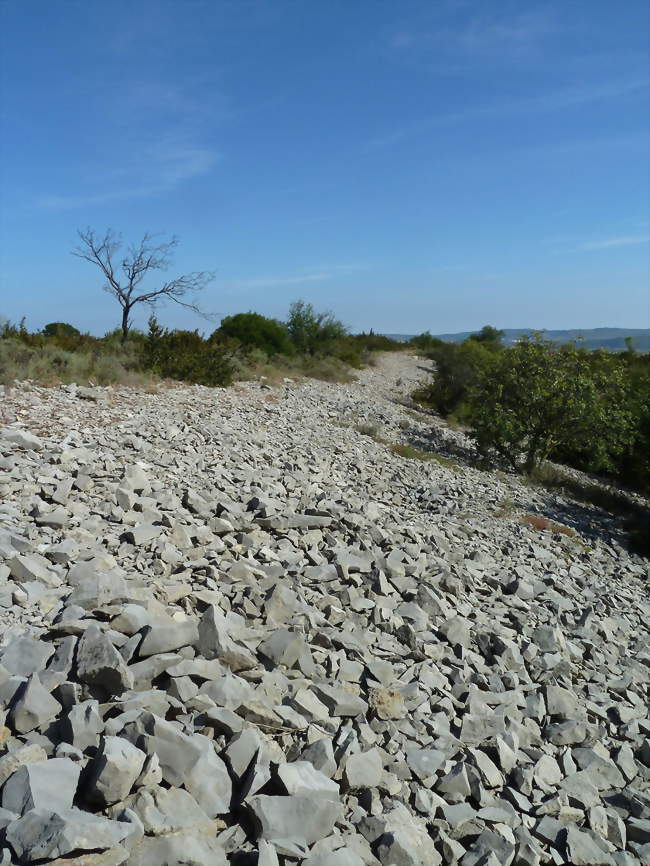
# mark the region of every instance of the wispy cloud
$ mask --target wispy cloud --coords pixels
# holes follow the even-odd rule
[[[525,99],[511,100],[482,105],[469,106],[458,111],[424,117],[384,135],[380,135],[365,142],[364,149],[376,149],[391,146],[403,140],[425,134],[431,129],[458,124],[473,120],[514,116],[523,116],[547,112],[559,111],[588,103],[620,98],[647,90],[650,85],[650,80],[644,78],[602,83],[590,86],[569,86]]]
[[[478,17],[471,20],[465,30],[459,33],[457,41],[459,47],[468,54],[496,54],[503,56],[504,51],[514,56],[530,51],[532,46],[555,31],[556,27],[549,14],[543,10],[531,10],[510,17],[504,16],[491,18],[486,16]]]
[[[106,179],[94,189],[70,195],[51,194],[42,197],[35,203],[39,209],[54,211],[70,210],[93,206],[107,205],[117,202],[155,197],[172,191],[188,180],[210,173],[219,160],[219,154],[215,151],[187,142],[179,142],[172,139],[141,148],[141,152],[125,166],[114,172],[112,178]]]
[[[336,265],[330,265],[325,268],[316,268],[306,269],[302,274],[282,276],[268,276],[234,281],[237,288],[256,288],[276,286],[287,286],[331,280],[341,276],[359,271],[368,270],[370,266],[366,264],[340,264]]]
[[[211,141],[227,112],[227,98],[212,72],[182,71],[177,75],[140,70],[136,75],[118,68],[101,83],[104,128],[96,124],[96,139],[87,156],[81,159],[77,171],[65,191],[55,190],[44,193],[36,203],[37,208],[54,211],[75,209],[157,197],[173,191],[186,182],[209,173],[221,158]],[[92,79],[83,84],[90,99],[95,83]]]
[[[624,246],[645,244],[650,243],[650,234],[644,235],[635,235],[615,237],[597,241],[587,242],[579,246],[577,250],[599,250]]]
[[[391,48],[398,53],[406,54],[435,52],[438,58],[452,59],[453,63],[461,67],[467,64],[474,65],[491,57],[501,63],[525,56],[529,57],[542,40],[556,32],[558,26],[547,10],[537,9],[510,15],[503,13],[474,15],[455,27],[450,27],[441,22],[434,22],[416,29],[404,28],[394,32],[389,41]]]
[[[328,273],[313,273],[301,276],[283,277],[264,277],[239,281],[237,283],[238,286],[244,288],[254,288],[270,286],[293,285],[302,284],[306,282],[313,282],[327,280],[332,278],[334,274]]]

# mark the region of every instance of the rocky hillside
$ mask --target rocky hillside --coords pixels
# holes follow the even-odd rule
[[[391,866],[650,863],[650,653],[647,561],[626,552],[616,520],[497,473],[481,473],[463,461],[464,438],[399,403],[426,372],[414,357],[392,355],[348,385],[286,382],[280,389],[247,383],[225,390],[178,386],[150,394],[131,390],[19,387],[4,395],[0,451],[0,722],[0,863],[81,866],[276,866]],[[455,459],[408,460],[390,451],[390,441],[426,447]]]

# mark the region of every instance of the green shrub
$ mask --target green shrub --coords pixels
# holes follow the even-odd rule
[[[74,327],[65,323],[51,323],[45,326],[44,330],[40,332],[31,332],[27,330],[24,317],[17,326],[5,321],[0,332],[0,338],[17,340],[27,346],[35,348],[49,346],[55,346],[65,350],[73,352],[81,349],[90,350],[96,347],[99,341],[95,338],[87,334],[82,334]]]
[[[373,362],[372,353],[379,351],[401,351],[407,348],[404,344],[373,332],[352,335],[347,333],[345,326],[329,312],[317,313],[311,304],[299,300],[291,305],[287,325],[252,312],[226,317],[210,339],[228,338],[235,341],[241,350],[237,364],[244,375],[254,374],[265,363],[254,353],[262,351],[275,367],[284,369],[291,368],[296,374],[336,381],[350,381],[351,377],[345,366],[359,369]],[[295,357],[297,362],[289,360]]]
[[[329,312],[316,313],[312,304],[299,300],[291,304],[287,324],[288,333],[297,351],[312,355],[322,352],[327,354],[333,342],[346,336],[346,327]]]
[[[594,466],[591,450],[578,442],[556,446],[551,455],[552,459],[587,471],[602,468],[606,475],[626,485],[650,493],[650,354],[593,352],[591,361],[598,369],[614,367],[623,379],[626,387],[625,408],[631,420],[630,428],[621,448],[610,454],[606,466]]]
[[[622,366],[615,356],[604,354],[597,356],[573,346],[560,347],[536,337],[524,340],[515,347],[490,353],[490,360],[481,364],[468,392],[469,419],[473,429],[472,434],[481,453],[497,452],[515,468],[531,472],[546,459],[564,449],[588,455],[590,470],[612,470],[614,457],[623,451],[632,431],[632,419],[627,402],[628,387]]]
[[[43,337],[58,337],[62,336],[71,337],[80,337],[81,335],[80,331],[76,328],[68,323],[62,322],[47,323],[42,330]]]
[[[282,323],[253,312],[247,312],[225,317],[222,321],[219,329],[212,335],[211,339],[229,338],[237,341],[245,350],[260,349],[270,357],[280,354],[289,356],[295,352],[295,347],[291,340],[286,326]]]
[[[331,356],[320,356],[316,357],[309,355],[302,357],[296,369],[299,375],[303,375],[312,378],[324,381],[336,383],[344,383],[354,381],[354,376],[351,374],[349,365],[337,357]]]
[[[327,344],[321,347],[321,351],[315,354],[333,357],[353,368],[360,369],[367,365],[370,359],[370,352],[352,337],[348,336],[334,340]]]
[[[232,345],[213,339],[204,339],[197,331],[179,330],[168,330],[160,326],[153,315],[149,321],[149,330],[142,349],[142,357],[145,368],[164,378],[209,386],[224,386],[230,384],[235,370]]]
[[[460,344],[441,342],[428,353],[428,357],[435,362],[436,368],[431,383],[418,390],[414,396],[417,401],[429,406],[442,415],[454,414],[460,423],[466,419],[468,393],[476,382],[481,371],[490,365],[494,357],[494,352],[480,342],[468,340]]]
[[[123,338],[122,327],[117,327],[106,333],[101,340],[104,345],[118,350],[120,346],[138,347],[140,350],[146,341],[147,335],[144,331],[134,328],[129,329],[126,341]]]
[[[534,335],[509,348],[502,348],[494,328],[488,327],[460,344],[437,342],[427,354],[437,365],[432,381],[413,394],[414,399],[432,408],[458,425],[470,429],[483,455],[496,451],[515,468],[532,473],[547,459],[608,477],[643,492],[650,492],[650,354],[639,354],[629,347],[623,352],[591,351],[571,345],[561,346]]]
[[[376,334],[371,330],[367,333],[364,332],[348,337],[348,340],[352,341],[360,350],[366,353],[375,352],[387,352],[406,351],[408,344],[393,339],[384,335]]]
[[[434,461],[447,468],[457,469],[458,465],[455,461],[431,451],[423,451],[408,444],[398,443],[390,446],[390,450],[395,454],[406,459],[412,460],[429,461]]]
[[[496,349],[502,348],[502,342],[505,332],[489,325],[484,325],[481,331],[470,335],[467,339],[473,341],[481,343],[491,348]]]
[[[28,333],[25,322],[25,317],[23,317],[18,325],[16,325],[3,315],[0,320],[0,338],[5,339],[19,339],[25,336],[28,336]]]
[[[421,352],[427,353],[432,351],[440,346],[445,345],[442,339],[432,336],[429,331],[426,331],[421,334],[413,337],[408,341],[407,345]]]

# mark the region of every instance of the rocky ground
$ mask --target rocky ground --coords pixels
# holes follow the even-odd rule
[[[225,390],[175,386],[152,394],[125,389],[39,388],[24,384],[4,394],[0,435],[0,741],[0,863],[90,866],[276,866],[433,866],[437,864],[650,864],[649,562],[627,552],[616,520],[500,473],[481,472],[467,463],[465,437],[401,403],[427,371],[416,357],[387,356],[349,385],[287,382],[278,389],[250,382]],[[387,442],[411,443],[454,459],[409,460],[392,453]]]

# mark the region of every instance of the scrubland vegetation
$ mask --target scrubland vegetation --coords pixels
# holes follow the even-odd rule
[[[0,380],[7,385],[18,379],[30,379],[46,384],[69,382],[104,384],[116,383],[137,385],[156,379],[167,379],[211,386],[226,386],[236,379],[267,377],[273,380],[289,377],[309,376],[330,381],[350,380],[352,371],[371,363],[373,351],[404,350],[405,345],[373,333],[352,335],[330,312],[319,313],[308,303],[297,301],[291,306],[286,323],[252,312],[225,317],[219,327],[207,336],[195,331],[165,328],[151,315],[147,333],[130,327],[126,340],[121,327],[100,338],[81,332],[71,324],[59,322],[46,325],[42,331],[30,332],[23,321],[18,326],[5,322],[0,331]]]
[[[573,344],[559,346],[534,334],[508,349],[501,346],[500,332],[489,327],[458,345],[432,341],[426,354],[435,362],[436,372],[429,385],[415,394],[417,400],[458,425],[465,426],[484,458],[497,457],[518,471],[541,475],[544,462],[548,460],[601,475],[647,494],[650,490],[650,356],[630,349],[625,352],[590,351]]]

